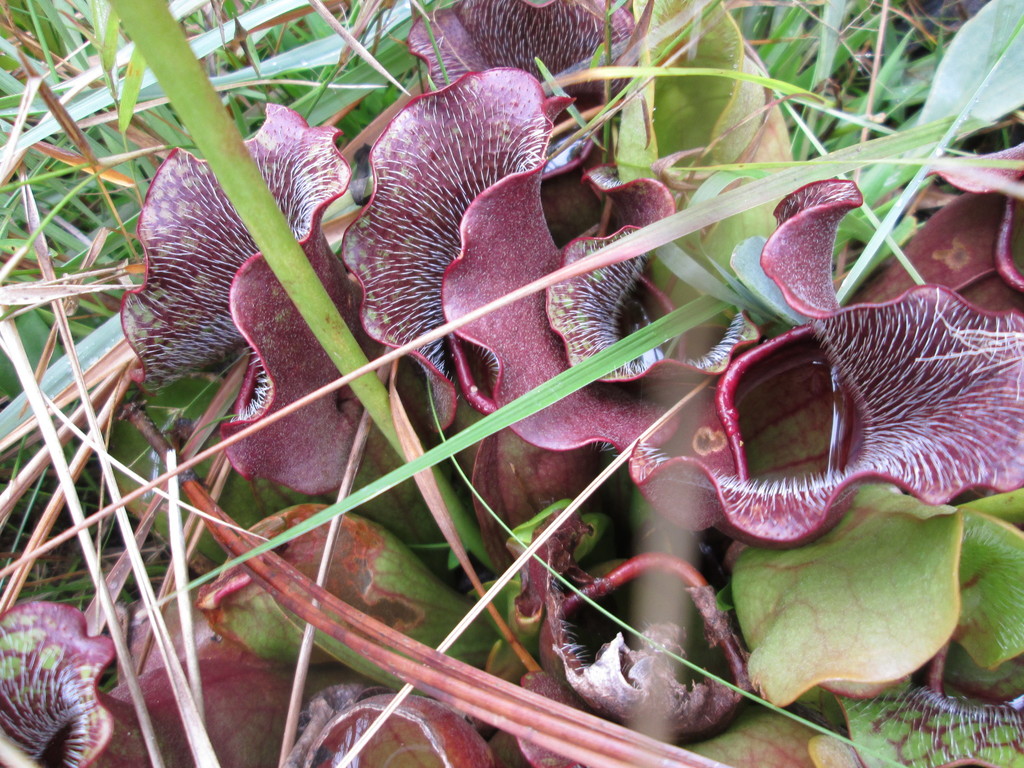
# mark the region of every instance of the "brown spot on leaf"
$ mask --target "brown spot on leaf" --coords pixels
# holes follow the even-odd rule
[[[695,434],[692,443],[694,451],[701,456],[705,456],[709,454],[723,450],[727,445],[727,440],[724,431],[705,426],[698,429]]]
[[[937,249],[931,254],[931,258],[943,264],[951,270],[958,271],[968,266],[971,260],[971,256],[969,251],[959,237],[955,237],[950,247],[945,249]]]

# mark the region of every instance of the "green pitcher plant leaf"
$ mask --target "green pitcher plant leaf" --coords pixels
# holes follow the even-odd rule
[[[967,765],[988,768],[1021,768],[1024,764],[1024,713],[1011,704],[1000,705],[982,704],[971,700],[943,696],[927,689],[912,688],[869,700],[842,700],[851,736],[865,768],[880,768],[898,765],[910,768],[942,768]]]
[[[808,743],[818,734],[814,730],[789,717],[761,708],[749,709],[740,716],[727,732],[706,741],[690,745],[690,749],[697,753],[716,760],[733,768],[814,768],[815,764],[808,753]]]
[[[1014,699],[1024,690],[1024,654],[1001,664],[993,669],[988,669],[978,666],[965,649],[955,641],[950,646],[945,662],[943,682],[947,693],[963,695],[993,703],[1000,703]]]
[[[381,621],[415,639],[433,645],[440,643],[472,603],[445,585],[424,566],[411,551],[386,529],[356,515],[345,515],[341,520],[341,527],[325,585],[329,591]],[[258,586],[242,568],[230,570],[200,592],[198,605],[217,632],[241,644],[260,657],[291,662],[297,657],[302,635],[302,625],[276,605],[272,596]],[[281,556],[308,575],[315,576],[328,531],[323,525],[289,543]],[[480,621],[469,628],[450,651],[456,657],[481,665],[496,638],[489,625]],[[259,523],[252,531],[268,537],[301,523],[322,509],[322,505],[304,504],[287,509]],[[380,670],[346,647],[323,635],[317,639],[326,654],[375,679],[382,679]]]
[[[751,678],[770,702],[785,706],[815,685],[884,684],[901,679],[928,661],[947,642],[957,623],[960,602],[957,575],[962,523],[951,507],[929,507],[886,486],[868,486],[858,493],[849,512],[836,529],[811,545],[785,552],[749,548],[740,555],[734,574],[733,595],[740,625],[752,651],[749,663]]]
[[[1024,586],[1020,577],[1024,570],[1024,534],[1016,527],[1006,522],[977,513],[965,512],[963,547],[960,568],[962,611],[955,637],[980,666],[991,668],[1024,653]]]

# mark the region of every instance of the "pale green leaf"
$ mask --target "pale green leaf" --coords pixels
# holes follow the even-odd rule
[[[143,78],[146,71],[145,61],[139,50],[134,49],[128,64],[123,82],[118,109],[118,126],[121,133],[125,133],[133,117]]]
[[[837,528],[813,544],[789,551],[747,549],[741,554],[734,572],[733,595],[740,624],[751,651],[749,674],[769,701],[786,706],[814,686],[837,681],[871,686],[901,679],[924,664],[948,641],[959,616],[958,564],[962,522],[951,507],[929,507],[886,486],[867,486],[857,494],[851,509]]]
[[[965,527],[960,572],[963,608],[955,637],[982,667],[994,667],[1024,652],[1024,534],[1013,525],[981,514],[965,512]]]

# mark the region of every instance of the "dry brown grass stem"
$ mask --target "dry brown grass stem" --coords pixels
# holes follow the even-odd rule
[[[13,510],[24,494],[38,479],[41,474],[49,467],[50,461],[49,452],[43,445],[20,470],[0,494],[0,526],[5,525]],[[105,412],[120,402],[116,392],[127,386],[122,377],[110,377],[92,390],[91,398],[95,407],[100,406],[100,411]],[[58,429],[58,438],[63,446],[72,438],[74,432],[68,427],[62,424]],[[69,418],[72,423],[81,424],[85,418],[83,405],[79,404]],[[34,431],[34,421],[32,427]]]
[[[434,519],[457,560],[499,631],[502,637],[508,644],[527,671],[540,671],[539,665],[517,639],[499,612],[493,605],[463,544],[432,472],[425,470],[414,475],[414,480]],[[395,427],[401,442],[405,461],[410,463],[424,454],[421,442],[406,412],[397,390],[396,379],[397,369],[393,365],[390,388],[390,400]]]
[[[321,0],[309,0],[309,4],[331,29],[343,39],[348,47],[353,51],[377,72],[396,87],[404,94],[409,94],[404,86],[384,67],[373,56],[359,41],[353,33],[335,17]]]
[[[279,765],[284,766],[296,740],[305,684],[314,643],[315,627],[307,622],[303,628],[303,633],[297,661],[279,760]],[[336,500],[341,501],[351,493],[358,470],[363,457],[370,428],[370,417],[364,409],[359,422]],[[316,578],[316,586],[323,587],[327,580],[332,561],[334,550],[341,530],[341,516],[334,516],[329,525]]]
[[[14,768],[41,768],[41,766],[27,755],[10,739],[0,730],[0,764]]]
[[[83,405],[89,435],[98,447],[96,454],[104,483],[113,503],[114,513],[128,557],[160,651],[182,720],[187,741],[197,765],[216,768],[218,761],[202,721],[202,711],[183,671],[168,630],[161,614],[131,522],[121,501],[111,458],[106,449],[106,435],[93,408],[84,374],[77,357],[75,343],[63,302],[55,301],[51,304],[55,317],[55,325],[66,352],[79,397]],[[109,624],[117,620],[113,610],[113,596],[107,587],[97,556],[94,552],[95,567],[90,563],[90,574],[96,584],[103,609],[90,629],[95,634],[103,628],[102,618]],[[60,482],[65,488],[66,503],[76,521],[83,516],[77,497],[73,498],[75,480],[66,464]],[[40,236],[34,241],[40,266],[45,277],[53,279],[53,271],[45,241]],[[22,378],[26,393],[41,404],[45,400],[35,381],[28,383]],[[144,709],[145,703],[138,700],[136,711]],[[119,658],[130,659],[118,648]],[[34,405],[38,419],[43,414]],[[60,473],[61,466],[51,456]],[[49,422],[52,433],[57,434]],[[175,485],[176,478],[169,483]],[[27,391],[34,386],[34,392]]]
[[[91,145],[78,123],[67,111],[63,103],[53,92],[44,79],[39,85],[38,93],[46,105],[49,112],[60,125],[67,137],[71,140],[87,163],[87,167],[97,171],[102,167],[94,152]],[[117,223],[117,227],[128,240],[130,236],[126,229],[105,182],[104,174],[100,173],[95,176],[98,189],[110,214]],[[22,65],[30,77],[37,76],[30,62],[22,55]]]
[[[19,139],[25,126],[43,78],[37,75],[26,79],[18,111],[12,123],[3,152],[0,156],[0,184],[6,185],[20,166],[27,150],[18,150]]]
[[[588,485],[583,491],[544,528],[507,569],[503,572],[437,648],[440,653],[446,651],[482,612],[493,607],[493,601],[538,553],[551,538],[613,474],[627,462],[635,446],[666,424],[694,397],[708,385],[706,381],[696,387],[646,429],[631,445],[612,460]],[[407,681],[403,687],[360,736],[336,768],[348,768],[374,735],[414,689],[414,683]]]
[[[26,551],[34,550],[47,540],[65,505],[64,488],[58,487],[37,521],[27,543]],[[35,563],[34,559],[27,562],[14,572],[0,600],[0,613],[14,606],[27,579]],[[98,415],[99,424],[108,425],[116,409],[120,404],[127,382],[122,382],[105,401]],[[77,449],[70,463],[70,472],[76,482],[93,453],[93,447],[83,443]],[[42,448],[33,459],[33,463],[40,459],[41,467],[32,467],[36,471],[41,471],[50,465],[52,459],[47,448]],[[11,505],[20,498],[22,492],[15,488],[9,499]],[[62,429],[61,433],[70,438],[70,430]],[[0,513],[0,522],[6,516]]]
[[[91,398],[95,400],[105,387],[120,380],[128,368],[136,362],[136,358],[127,342],[121,339],[93,365],[83,372],[87,388],[95,394]],[[37,428],[34,415],[0,439],[0,452],[7,451],[27,437],[35,435]],[[56,407],[63,409],[80,400],[76,384],[72,383],[65,387],[52,399]],[[75,413],[75,423],[80,424],[84,418],[84,409],[80,404]]]
[[[180,632],[188,677],[189,686],[195,701],[199,723],[203,724],[205,720],[204,703],[191,598],[189,592],[188,556],[186,542],[185,526],[182,519],[182,508],[180,502],[180,486],[177,475],[173,475],[168,483],[169,496],[167,506],[167,514],[171,561],[169,570],[176,590]],[[165,459],[168,469],[173,471],[177,463],[175,450],[166,452]],[[166,578],[161,586],[166,588],[172,581]]]

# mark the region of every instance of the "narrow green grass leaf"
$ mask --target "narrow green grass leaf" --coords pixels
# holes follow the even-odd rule
[[[192,582],[190,589],[210,580],[222,571],[251,557],[276,547],[352,509],[412,477],[416,473],[432,467],[500,430],[543,409],[562,398],[604,376],[655,347],[716,316],[727,308],[726,304],[710,297],[701,297],[557,376],[529,393],[496,411],[412,461],[369,484],[341,501],[326,508],[292,529],[254,548],[247,557],[233,560]]]
[[[707,67],[608,66],[594,68],[579,74],[560,79],[563,86],[579,82],[605,79],[610,80],[626,78],[673,77],[715,77],[753,83],[789,96],[803,96],[818,102],[825,102],[821,96],[789,82],[742,71]]]
[[[139,50],[135,48],[130,58],[122,85],[118,115],[118,128],[121,133],[125,133],[133,117],[143,78],[146,71],[145,61]]]
[[[819,27],[819,39],[817,55],[815,61],[813,83],[820,83],[829,77],[832,73],[840,38],[840,28],[845,17],[850,0],[826,0],[822,21]]]
[[[211,85],[180,28],[159,0],[116,0],[114,6],[132,37],[150,53],[149,61],[175,108],[205,156],[218,181],[276,276],[331,359],[343,373],[367,364],[367,359],[311,266],[264,181],[230,116],[223,109],[220,98]],[[390,419],[387,393],[377,376],[369,375],[352,382],[351,387],[389,442],[400,451],[400,444]]]
[[[147,51],[148,60],[172,104],[206,158],[212,171],[274,274],[333,363],[343,374],[367,365],[368,360],[298,243],[235,126],[176,21],[172,18],[160,0],[115,0],[114,5],[131,36]],[[402,446],[391,417],[388,392],[375,374],[364,375],[350,382],[349,387],[393,449],[402,456]],[[443,476],[436,479],[454,521],[469,519],[459,512],[460,502]],[[464,525],[466,545],[474,544],[472,531]],[[484,551],[473,551],[486,562]]]
[[[845,302],[882,259],[881,246],[891,237],[897,223],[904,213],[912,200],[916,198],[928,172],[927,165],[923,165],[906,184],[884,218],[878,225],[874,235],[866,245],[837,292],[840,304]],[[1016,42],[1024,39],[1024,14],[1017,18],[1012,33],[1004,45],[995,48],[998,52],[984,76],[975,84],[955,117],[941,138],[929,151],[928,160],[937,157],[951,145],[961,128],[971,119],[976,110],[976,106],[992,92],[998,73],[1005,79],[1006,73],[1003,67],[1018,55]]]
[[[874,140],[825,155],[815,164],[802,164],[785,169],[680,211],[636,232],[619,239],[588,257],[595,267],[641,252],[648,251],[756,206],[776,201],[804,185],[852,171],[866,163],[882,163],[893,157],[934,145],[946,132],[951,121],[945,120]]]
[[[115,64],[118,47],[118,33],[119,25],[117,17],[112,11],[109,0],[90,0],[90,10],[92,14],[92,26],[99,50],[101,67],[106,71],[112,71]]]
[[[305,0],[272,0],[191,39],[190,45],[196,58],[201,59],[223,48],[233,37],[237,25],[245,29],[254,29],[289,12],[306,6]],[[57,93],[83,91],[81,95],[74,98],[65,106],[72,118],[79,121],[96,114],[113,106],[115,96],[105,87],[88,89],[89,84],[101,80],[102,68],[98,64],[87,69],[75,77],[64,80],[57,87]],[[59,123],[49,115],[44,115],[37,125],[23,134],[18,143],[18,148],[23,149],[52,136],[61,130]],[[176,19],[204,5],[193,0],[188,3],[175,4],[171,9]],[[116,57],[116,64],[120,66],[128,64],[135,45],[130,43],[119,50]],[[326,48],[333,47],[335,64],[342,44],[337,37],[316,42]],[[142,82],[142,98],[150,98],[150,93],[143,89],[156,83],[155,78],[147,73]]]

